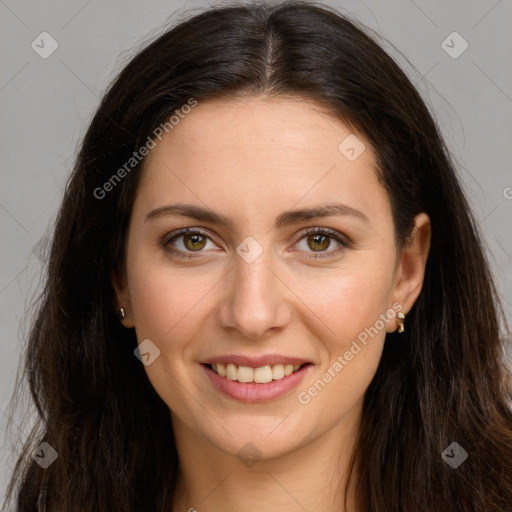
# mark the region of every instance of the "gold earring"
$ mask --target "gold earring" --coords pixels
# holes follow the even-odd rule
[[[123,307],[121,307],[118,311],[117,313],[120,320],[123,320],[125,317],[126,316],[125,311]]]
[[[404,324],[405,318],[405,314],[402,312],[398,312],[397,317],[398,315],[398,322],[397,320],[398,326],[398,333],[403,333],[405,329]]]

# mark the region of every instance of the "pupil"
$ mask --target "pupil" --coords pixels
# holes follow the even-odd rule
[[[188,248],[192,250],[196,249],[200,249],[204,247],[204,237],[201,235],[194,234],[192,235],[185,235],[185,244]],[[192,245],[190,246],[189,242],[191,241],[192,239]],[[198,246],[197,243],[201,244],[202,241],[202,245]]]
[[[327,249],[329,245],[329,238],[325,235],[319,234],[315,234],[317,235],[312,235],[309,237],[309,241],[313,241],[313,243],[318,245],[322,245],[321,250]]]

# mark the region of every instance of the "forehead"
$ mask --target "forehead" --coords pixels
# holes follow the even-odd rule
[[[227,212],[236,206],[238,214],[263,212],[276,204],[276,210],[286,209],[300,202],[300,207],[323,202],[355,204],[369,213],[388,210],[387,197],[376,176],[374,158],[368,144],[347,125],[329,114],[318,104],[296,98],[263,99],[259,97],[233,100],[220,100],[201,102],[180,120],[169,133],[165,133],[146,159],[138,195],[138,205],[146,209],[155,208],[178,199],[188,203],[193,202]]]

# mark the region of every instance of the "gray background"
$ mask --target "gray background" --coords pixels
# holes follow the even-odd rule
[[[47,229],[53,222],[66,180],[72,166],[76,149],[102,93],[128,55],[146,39],[159,33],[164,23],[192,8],[201,10],[209,5],[205,2],[84,0],[63,2],[0,0],[0,61],[1,153],[0,228],[2,244],[2,261],[0,269],[0,319],[2,356],[0,360],[0,429],[3,441],[0,450],[0,493],[4,489],[12,463],[12,445],[4,433],[8,422],[16,436],[23,439],[30,427],[28,419],[10,414],[8,405],[14,386],[31,303],[39,290]],[[512,17],[512,2],[508,0],[437,1],[413,0],[324,1],[360,21],[392,43],[381,42],[396,58],[420,90],[435,116],[460,169],[460,174],[489,247],[489,255],[503,299],[508,322],[512,319],[512,183],[512,90],[510,21]],[[58,49],[45,60],[30,46],[34,40],[42,46],[39,36],[45,30],[58,42]],[[453,58],[443,49],[442,44],[453,53],[461,50],[463,41],[449,36],[455,30],[470,45],[459,57]],[[395,52],[393,45],[404,55]]]

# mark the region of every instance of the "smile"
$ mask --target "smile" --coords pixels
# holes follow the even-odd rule
[[[299,370],[303,365],[280,364],[270,365],[266,365],[255,368],[241,365],[239,366],[233,363],[224,364],[222,363],[207,365],[209,368],[220,376],[232,381],[237,381],[241,383],[259,383],[261,384],[282,379]]]
[[[226,397],[243,402],[266,402],[277,399],[288,394],[297,387],[304,377],[314,370],[314,364],[299,359],[280,356],[263,356],[258,358],[233,355],[216,358],[200,365],[204,370],[208,379],[215,389]]]

